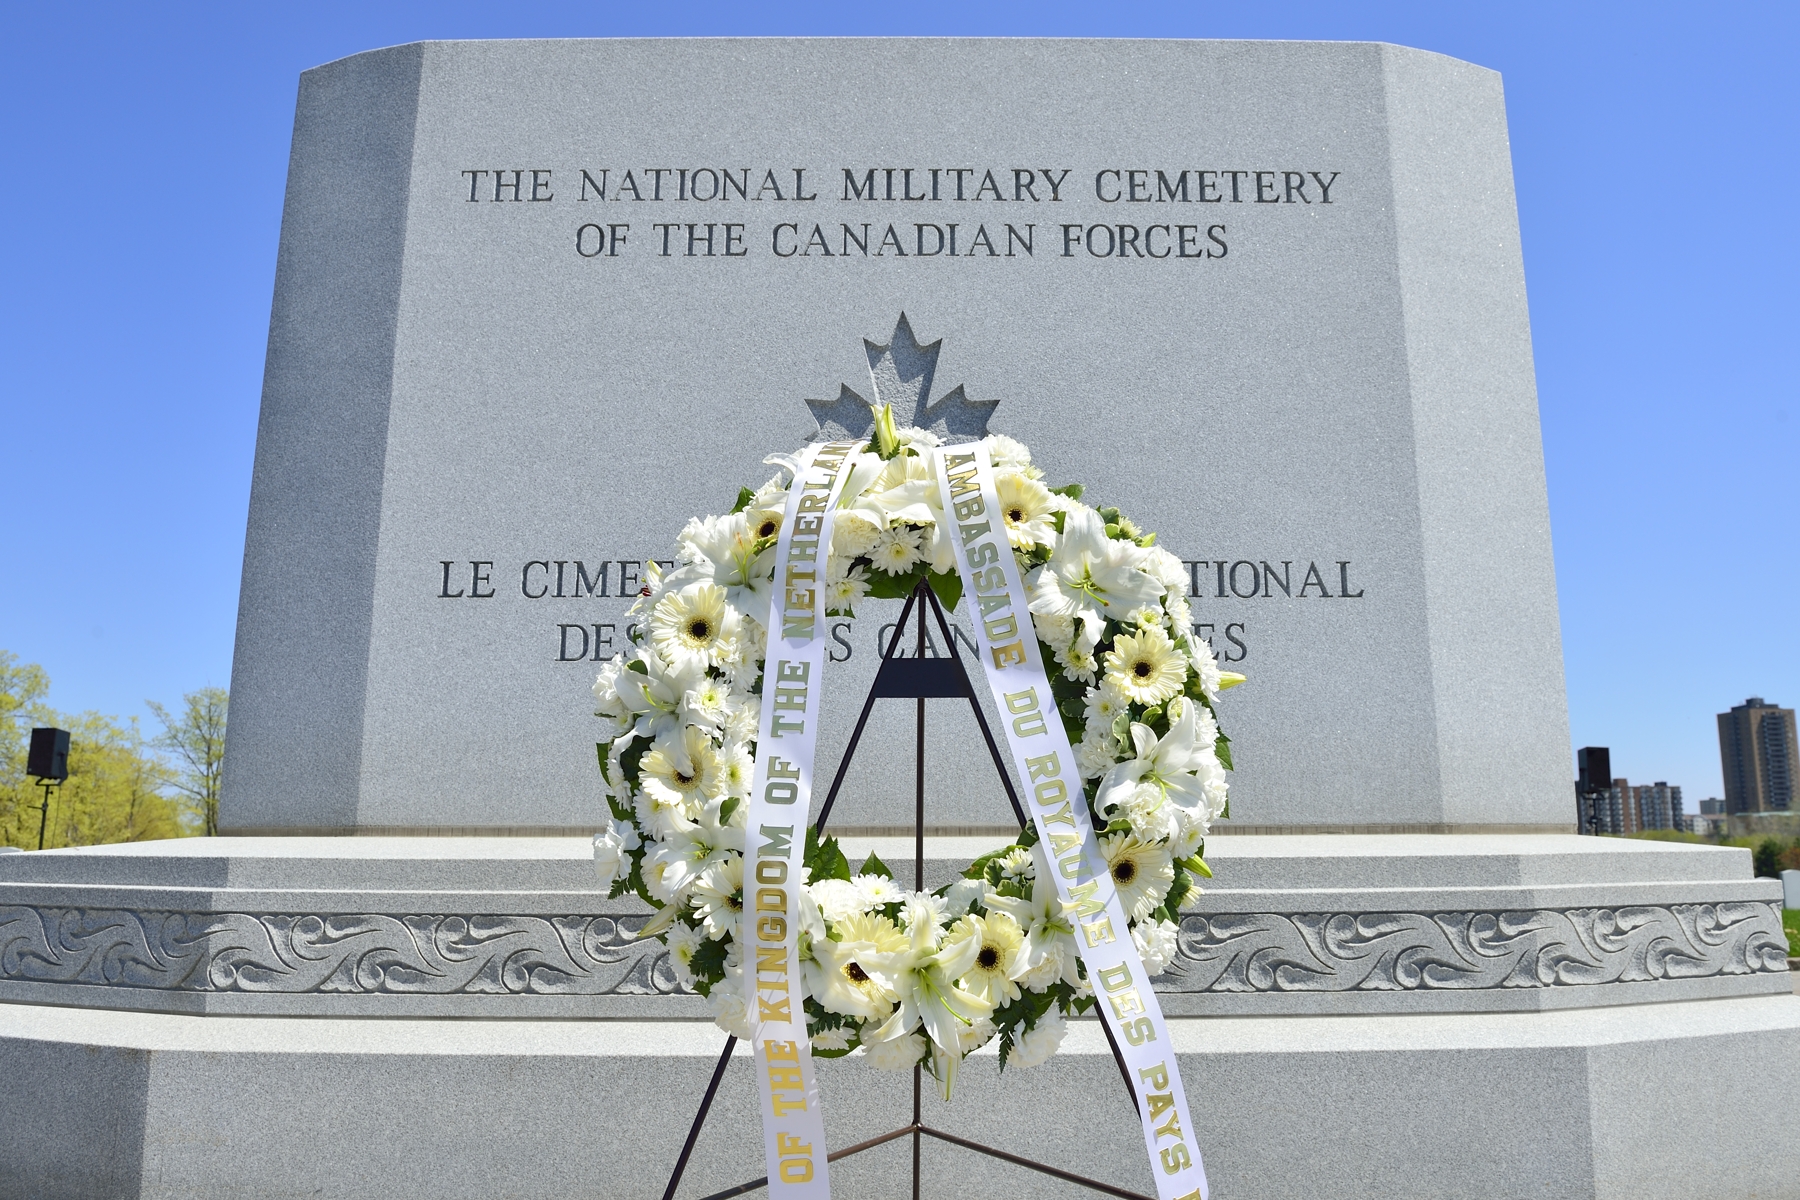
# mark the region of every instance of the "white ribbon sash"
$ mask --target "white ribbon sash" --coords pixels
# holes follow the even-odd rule
[[[1058,894],[1077,928],[1077,947],[1098,998],[1096,1013],[1107,1023],[1123,1056],[1141,1119],[1143,1134],[1160,1200],[1207,1200],[1208,1189],[1173,1046],[1147,971],[1130,936],[1128,922],[1092,827],[1075,757],[1055,705],[1030,614],[1024,585],[1010,546],[986,446],[976,443],[935,449],[944,520],[952,538],[983,666],[1040,839],[1052,867]]]
[[[801,453],[777,540],[762,691],[761,721],[747,819],[740,946],[751,1022],[770,1194],[790,1200],[826,1200],[830,1195],[824,1127],[807,1026],[797,949],[802,872],[826,654],[824,586],[834,511],[845,473],[843,463],[858,443],[841,442],[810,446]]]

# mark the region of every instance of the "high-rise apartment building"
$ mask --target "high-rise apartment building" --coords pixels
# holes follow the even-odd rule
[[[1797,742],[1795,711],[1770,704],[1759,697],[1750,697],[1745,703],[1717,716],[1727,812],[1731,814],[1794,811],[1796,772],[1800,770],[1800,746]]]
[[[1685,817],[1680,786],[1671,786],[1662,780],[1650,785],[1639,786],[1631,789],[1633,814],[1636,819],[1638,830],[1668,830],[1687,831],[1688,827]]]

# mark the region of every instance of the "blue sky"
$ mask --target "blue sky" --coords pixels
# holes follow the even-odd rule
[[[1791,57],[1800,22],[1795,5],[1354,4],[882,5],[565,4],[27,5],[0,8],[0,131],[7,167],[0,197],[0,445],[6,451],[7,551],[0,572],[0,647],[47,667],[58,707],[128,714],[229,676],[250,468],[294,96],[300,70],[362,49],[429,37],[925,34],[1370,39],[1420,46],[1493,67],[1505,76],[1540,389],[1574,744],[1610,744],[1616,770],[1638,781],[1670,780],[1696,799],[1720,791],[1714,713],[1752,694],[1800,702],[1800,556],[1796,556],[1795,161],[1800,85]]]

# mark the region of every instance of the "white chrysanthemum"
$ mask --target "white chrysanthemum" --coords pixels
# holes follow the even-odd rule
[[[1191,857],[1199,852],[1209,828],[1210,819],[1206,814],[1178,805],[1168,806],[1175,817],[1175,832],[1170,836],[1168,847],[1172,857],[1178,861]]]
[[[720,939],[729,936],[736,940],[742,913],[742,890],[743,858],[738,855],[733,855],[706,868],[692,888],[690,898],[709,938]]]
[[[1118,743],[1109,730],[1104,728],[1090,727],[1084,734],[1083,739],[1074,748],[1077,766],[1083,778],[1096,778],[1103,775],[1115,765],[1118,755]]]
[[[726,643],[732,640],[736,631],[736,613],[727,605],[725,588],[709,583],[692,583],[662,596],[652,612],[650,623],[652,642],[667,662],[677,667],[694,664],[704,667],[715,665]]]
[[[1106,681],[1137,704],[1159,705],[1180,693],[1186,681],[1188,661],[1160,628],[1140,626],[1136,635],[1121,633],[1115,638],[1113,648],[1105,652]]]
[[[1172,592],[1165,595],[1163,604],[1170,626],[1177,631],[1192,632],[1192,612],[1188,601],[1184,595]]]
[[[921,561],[921,531],[903,526],[896,526],[881,533],[869,553],[874,568],[890,575],[898,575],[908,572]]]
[[[1097,662],[1092,652],[1078,643],[1067,650],[1061,660],[1064,665],[1063,676],[1070,681],[1085,683],[1091,685],[1096,681]]]
[[[642,845],[635,826],[629,822],[613,819],[606,828],[595,834],[592,841],[594,860],[600,888],[608,891],[620,874],[627,853]]]
[[[866,1028],[863,1041],[863,1052],[876,1069],[898,1071],[910,1069],[926,1054],[927,1046],[925,1038],[916,1032],[884,1041],[870,1041]]]
[[[867,906],[873,907],[902,902],[907,897],[908,893],[888,877],[876,874],[864,874],[855,876],[852,882],[859,890]]]
[[[723,727],[730,714],[733,703],[732,691],[726,681],[708,676],[684,693],[682,713],[690,724],[703,724],[715,730]]]
[[[726,978],[711,987],[708,999],[715,1024],[729,1034],[743,1040],[749,1040],[756,1035],[748,998],[745,992],[742,967],[727,968]]]
[[[1153,975],[1160,974],[1174,958],[1178,948],[1178,926],[1169,921],[1142,922],[1132,928],[1133,940],[1147,970]]]
[[[1198,677],[1204,694],[1210,702],[1216,702],[1221,684],[1221,674],[1212,648],[1209,643],[1197,635],[1190,635],[1187,645],[1189,659]]]
[[[957,1048],[958,1052],[965,1057],[991,1040],[998,1030],[990,1018],[984,1017],[967,1026],[960,1027],[958,1036],[959,1044]]]
[[[1146,547],[1143,569],[1162,584],[1166,594],[1183,595],[1191,586],[1192,578],[1186,564],[1175,555],[1158,546]]]
[[[1035,859],[1029,849],[1018,847],[995,860],[1000,869],[1003,880],[1024,880],[1036,878]]]
[[[1128,698],[1110,677],[1098,687],[1090,688],[1085,698],[1084,728],[1088,731],[1103,731],[1110,734],[1119,715],[1128,711]]]
[[[1007,470],[1027,473],[1033,478],[1037,478],[1040,474],[1033,465],[1028,448],[1016,440],[1005,435],[993,434],[984,439],[992,463],[996,472]]]
[[[690,817],[696,812],[701,802],[720,793],[717,751],[704,729],[686,725],[677,735],[658,738],[639,762],[643,790],[662,804],[678,806]]]
[[[1003,912],[994,912],[985,917],[970,915],[958,919],[946,935],[942,952],[946,958],[962,956],[963,942],[973,942],[975,947],[970,964],[960,980],[961,986],[970,993],[980,997],[996,1008],[1018,998],[1021,989],[1012,977],[1023,942],[1021,930],[1014,918]]]
[[[748,796],[753,785],[754,760],[749,748],[744,742],[733,741],[728,743],[718,755],[718,771],[722,792],[727,795],[743,798]],[[734,816],[747,811],[747,805],[740,805]]]
[[[945,909],[947,917],[954,919],[966,915],[977,902],[985,904],[987,889],[985,881],[981,879],[959,879],[952,882],[945,890]]]
[[[868,595],[869,584],[866,572],[859,566],[845,573],[834,570],[829,571],[825,586],[825,608],[830,615],[852,615],[855,603]],[[833,559],[834,563],[848,561]]]
[[[1161,903],[1173,880],[1173,864],[1167,849],[1161,845],[1142,841],[1134,834],[1122,833],[1100,839],[1100,850],[1106,860],[1122,905],[1132,920],[1142,920]]]
[[[864,912],[868,906],[862,891],[856,884],[848,880],[830,878],[810,883],[807,888],[826,921],[836,923]]]
[[[1074,640],[1076,631],[1074,619],[1066,614],[1032,614],[1036,636],[1053,650],[1059,662]]]
[[[872,550],[879,538],[881,529],[865,517],[854,513],[844,513],[834,517],[831,556],[847,562],[867,554]]]
[[[1156,785],[1144,783],[1130,790],[1110,815],[1123,815],[1140,839],[1146,841],[1161,841],[1175,835],[1180,829],[1177,806],[1168,802],[1162,789]]]
[[[669,952],[671,965],[682,987],[691,990],[696,982],[692,969],[692,961],[704,940],[699,930],[678,919],[663,935]]]
[[[1029,549],[1035,546],[1051,547],[1056,543],[1055,514],[1058,510],[1057,499],[1040,483],[1018,472],[1006,472],[998,475],[995,481],[996,491],[1010,544],[1017,549]]]
[[[630,728],[635,722],[634,714],[619,693],[617,687],[618,678],[623,666],[623,658],[616,656],[602,668],[596,679],[592,689],[596,704],[595,716],[607,725],[601,740],[612,740]]]
[[[755,742],[759,732],[760,716],[758,698],[744,693],[738,699],[733,709],[728,716],[723,731],[727,744]]]
[[[840,1029],[829,1029],[820,1031],[811,1037],[811,1045],[816,1051],[834,1052],[846,1050],[850,1044],[849,1036]]]
[[[1056,1053],[1067,1031],[1067,1025],[1059,1011],[1053,1008],[1038,1018],[1033,1027],[1016,1035],[1014,1046],[1007,1059],[1007,1066],[1026,1068],[1041,1065]]]
[[[945,904],[943,898],[924,892],[903,893],[905,898],[901,914],[901,925],[917,943],[922,936],[934,938],[941,936],[945,911]]]

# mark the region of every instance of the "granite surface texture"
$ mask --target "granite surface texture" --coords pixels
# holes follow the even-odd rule
[[[1559,634],[1526,305],[1500,78],[1490,70],[1415,50],[1374,44],[1146,41],[654,40],[424,43],[357,55],[305,73],[300,86],[247,539],[222,823],[231,832],[573,832],[602,820],[587,691],[601,658],[626,645],[628,594],[692,514],[723,510],[848,394],[871,395],[866,344],[888,344],[903,312],[933,357],[923,396],[991,407],[987,427],[1028,441],[1052,482],[1075,480],[1136,516],[1189,565],[1194,619],[1228,665],[1252,678],[1223,708],[1239,752],[1232,813],[1246,828],[1399,831],[1568,828],[1572,818]],[[999,827],[1008,814],[967,715],[940,703],[929,718],[934,828]],[[844,828],[892,829],[909,816],[910,705],[880,705],[836,818]],[[820,754],[834,763],[872,674],[879,634],[898,603],[869,601],[833,629],[832,699]]]
[[[501,1197],[577,1194],[658,1197],[724,1038],[709,1026],[679,1022],[357,1020],[203,1017],[0,1004],[0,1122],[34,1150],[0,1170],[0,1198],[320,1198]],[[1213,1188],[1218,1200],[1266,1200],[1308,1193],[1371,1200],[1460,1197],[1594,1200],[1733,1200],[1800,1197],[1787,1152],[1792,1084],[1772,1065],[1800,1055],[1800,996],[1772,996],[1540,1013],[1170,1020]],[[927,1096],[925,1121],[1037,1160],[1140,1190],[1151,1185],[1134,1118],[1099,1029],[1080,1021],[1050,1064],[999,1076],[992,1052],[974,1055],[949,1106]],[[759,1135],[747,1055],[729,1068],[682,1194],[701,1196],[760,1174]],[[822,1067],[829,1138],[840,1147],[905,1123],[911,1082],[850,1058]],[[1028,1188],[1033,1196],[1074,1197],[1085,1193],[959,1149],[926,1143],[925,1195],[967,1195]],[[838,1194],[881,1200],[910,1195],[905,1143],[861,1154],[832,1168]],[[1669,1132],[1694,1113],[1711,1129],[1703,1154]]]

